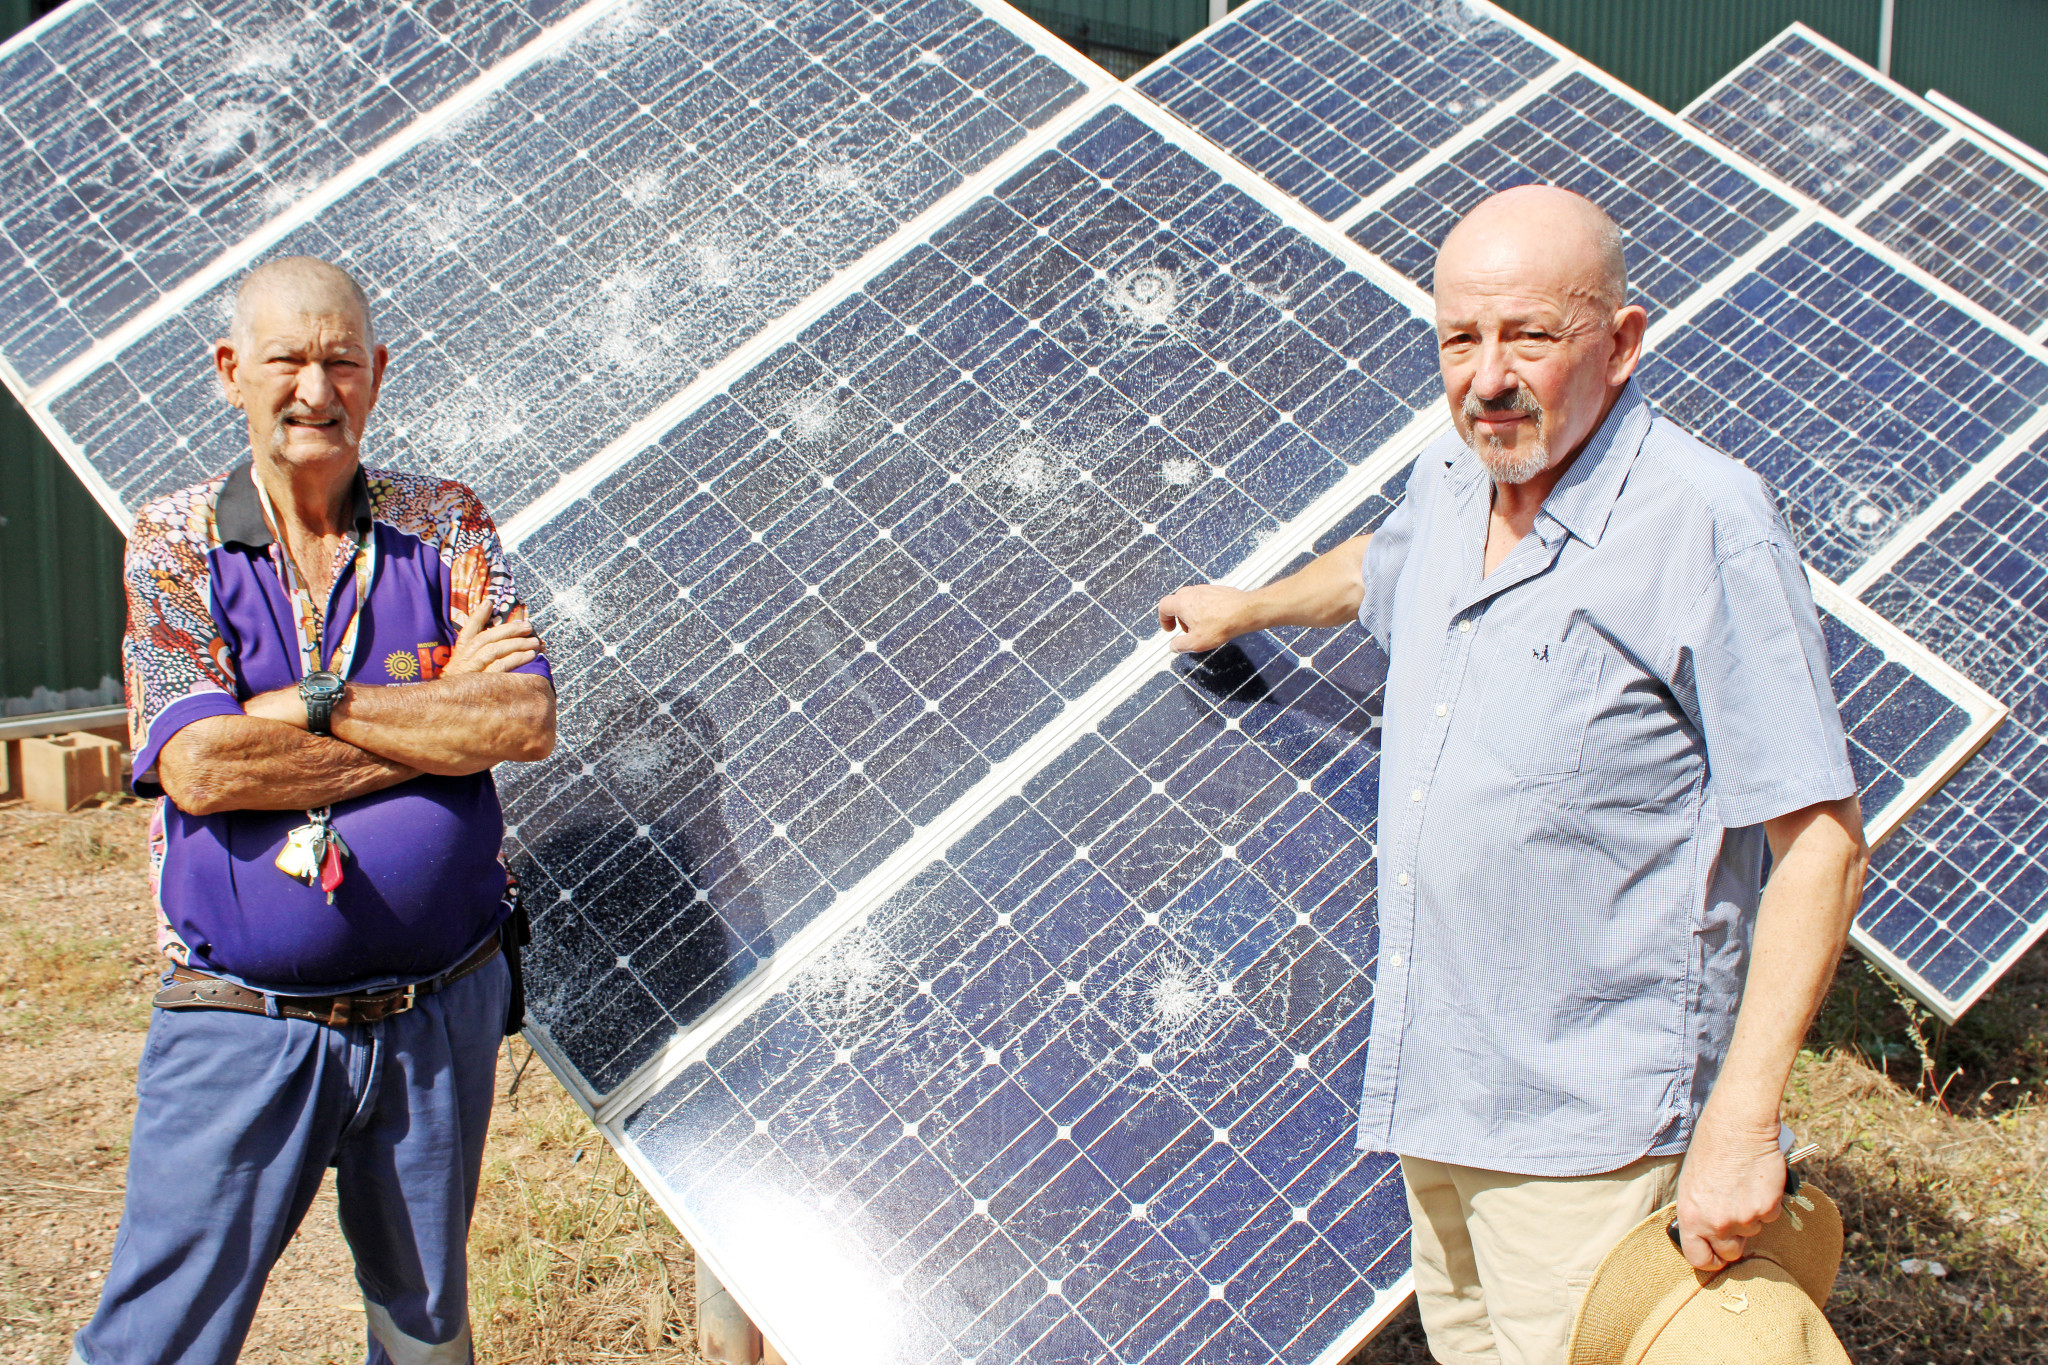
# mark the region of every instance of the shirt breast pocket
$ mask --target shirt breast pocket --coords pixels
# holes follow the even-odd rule
[[[1477,739],[1519,778],[1575,773],[1580,767],[1585,734],[1595,705],[1602,664],[1601,654],[1594,649],[1551,640],[1513,627],[1499,627],[1481,684]]]

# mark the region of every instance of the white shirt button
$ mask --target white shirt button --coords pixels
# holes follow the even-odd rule
[[[1469,619],[1461,619],[1458,624],[1458,628],[1461,633],[1469,632],[1471,628],[1471,623]]]
[[[1420,802],[1423,798],[1423,791],[1419,788],[1411,792],[1411,802]]]
[[[1445,704],[1439,703],[1435,709],[1437,717],[1443,717],[1447,715],[1448,709]]]
[[[1403,956],[1399,953],[1390,953],[1387,958],[1387,965],[1393,968],[1400,968],[1404,962]]]
[[[1397,883],[1403,886],[1407,885],[1410,879],[1407,873],[1403,872],[1397,875]]]

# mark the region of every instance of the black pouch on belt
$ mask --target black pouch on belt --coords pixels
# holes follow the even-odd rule
[[[517,882],[509,879],[505,897],[512,908],[500,928],[501,949],[510,975],[510,987],[504,1033],[508,1037],[520,1033],[525,1023],[526,1003],[520,949],[531,942],[530,921],[522,902]]]

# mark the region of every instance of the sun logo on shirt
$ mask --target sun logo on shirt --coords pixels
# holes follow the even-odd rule
[[[410,681],[417,677],[419,670],[419,661],[412,653],[405,651],[395,651],[386,656],[385,667],[388,675],[395,680],[402,682]]]

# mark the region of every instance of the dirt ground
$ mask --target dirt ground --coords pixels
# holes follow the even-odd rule
[[[1843,1207],[1851,1243],[1828,1315],[1858,1361],[1950,1365],[1979,1361],[2048,1362],[2048,993],[2048,953],[2036,951],[1955,1029],[1938,1029],[1851,954],[1794,1077],[1791,1122],[1823,1149],[1807,1170]],[[118,1221],[133,1089],[155,969],[143,866],[144,813],[133,803],[61,817],[0,803],[0,1365],[65,1361],[70,1334],[91,1311]],[[695,1362],[691,1252],[541,1065],[516,1041],[506,1047],[473,1246],[473,1308],[480,1359],[498,1365],[571,1365],[599,1361]],[[243,1360],[269,1365],[336,1365],[361,1358],[365,1329],[347,1254],[336,1229],[331,1192],[324,1192],[272,1277]],[[1412,1365],[1429,1359],[1411,1309],[1355,1358],[1357,1365]]]

